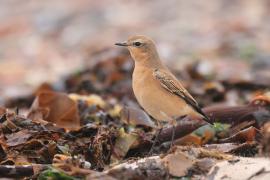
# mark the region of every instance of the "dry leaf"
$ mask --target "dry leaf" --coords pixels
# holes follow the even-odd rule
[[[202,145],[202,138],[194,134],[190,134],[188,135],[187,135],[179,139],[175,140],[174,144],[177,145]]]
[[[136,142],[137,138],[137,136],[133,134],[129,134],[125,132],[123,128],[122,127],[119,131],[119,134],[116,140],[114,148],[114,154],[112,158],[114,160],[119,160],[123,159],[126,154],[132,145]]]
[[[221,144],[210,144],[203,146],[207,149],[212,150],[217,150],[221,152],[227,153],[231,151],[232,150],[233,150],[239,146],[239,144],[233,143],[225,143]]]
[[[259,131],[255,128],[254,127],[251,127],[247,128],[238,132],[232,136],[228,138],[222,139],[219,141],[224,143],[229,142],[250,142],[255,140],[256,135]]]
[[[46,91],[48,92],[42,92],[37,96],[32,105],[30,111],[28,115],[28,118],[36,120],[39,120],[36,118],[41,118],[47,121],[54,123],[58,126],[70,130],[77,130],[80,126],[80,121],[78,113],[77,103],[71,99],[69,98],[67,94],[50,91]]]
[[[181,152],[175,152],[177,153],[166,155],[168,156],[164,157],[163,162],[167,167],[170,174],[170,175],[178,177],[181,177],[186,175],[188,171],[188,169],[192,167],[194,163],[192,160],[183,153]]]
[[[21,131],[14,133],[13,133],[10,135],[6,135],[7,137],[7,146],[11,147],[14,146],[20,145],[26,142],[32,135],[28,130],[21,130]]]

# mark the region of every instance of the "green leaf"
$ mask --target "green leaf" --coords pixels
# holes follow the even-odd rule
[[[64,173],[53,168],[49,168],[51,169],[46,170],[39,174],[41,175],[38,176],[38,180],[49,180],[47,179],[52,180],[79,180],[79,178],[76,178],[68,175]]]

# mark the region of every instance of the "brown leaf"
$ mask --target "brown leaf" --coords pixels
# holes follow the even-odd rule
[[[255,128],[254,127],[251,127],[247,128],[238,132],[232,136],[228,138],[222,139],[219,141],[224,143],[227,142],[249,142],[254,141],[256,136],[259,131]]]
[[[14,132],[18,130],[18,126],[17,128],[16,124],[13,123],[10,119],[10,117],[8,117],[7,120],[2,123],[2,130],[5,132]]]
[[[13,133],[10,135],[6,135],[7,137],[7,146],[11,147],[23,144],[24,143],[32,136],[32,132],[31,134],[28,130],[21,130],[21,131],[14,133]]]
[[[194,134],[191,134],[187,135],[181,138],[176,140],[174,143],[174,144],[179,145],[202,145],[202,138]]]
[[[194,163],[192,160],[183,153],[181,152],[175,152],[177,153],[167,155],[163,160],[163,161],[167,167],[169,171],[170,175],[178,177],[184,176],[186,175],[189,168],[191,168]]]
[[[253,142],[252,143],[246,142],[241,144],[237,143],[230,143],[214,144],[210,144],[203,146],[206,148],[210,150],[216,150],[224,153],[228,153],[240,156],[254,156],[256,152],[255,150],[257,149],[258,144]]]
[[[79,128],[80,126],[80,121],[78,113],[77,103],[71,99],[69,98],[67,94],[50,91],[45,91],[47,92],[42,92],[38,94],[31,107],[30,111],[27,117],[34,120],[38,120],[43,119],[50,122],[54,123],[58,126],[70,130],[75,130]]]
[[[227,152],[234,155],[248,157],[248,156],[250,157],[254,157],[257,153],[258,147],[258,143],[254,142],[244,142],[246,143],[238,144],[237,145],[237,146],[229,151]]]
[[[0,107],[0,119],[6,112],[6,108],[2,107]]]
[[[194,165],[192,169],[195,173],[201,174],[205,174],[209,172],[208,171],[212,168],[211,167],[216,164],[216,160],[211,158],[205,158],[198,160]]]
[[[204,146],[206,148],[210,150],[217,150],[221,152],[227,153],[231,151],[232,150],[233,150],[239,146],[239,144],[235,143],[224,143],[220,144],[208,144]]]

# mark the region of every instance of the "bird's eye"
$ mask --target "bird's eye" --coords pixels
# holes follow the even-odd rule
[[[142,45],[142,43],[140,42],[134,42],[134,44],[133,42],[134,46],[138,47]]]

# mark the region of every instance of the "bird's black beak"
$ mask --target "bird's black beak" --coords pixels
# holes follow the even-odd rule
[[[128,46],[130,45],[126,42],[121,42],[123,43],[115,43],[115,45],[120,46]]]

